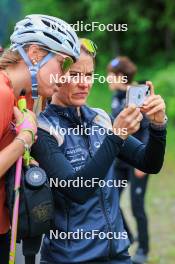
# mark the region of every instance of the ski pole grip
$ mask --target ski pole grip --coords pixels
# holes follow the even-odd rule
[[[18,101],[18,107],[21,112],[23,112],[27,109],[27,105],[25,95],[25,90],[22,90],[20,96],[20,97]]]

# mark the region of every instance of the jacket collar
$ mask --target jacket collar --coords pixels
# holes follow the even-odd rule
[[[49,104],[46,110],[46,111],[49,110],[56,112],[54,113],[60,116],[64,116],[67,120],[68,119],[73,122],[78,123],[86,122],[87,123],[92,123],[92,122],[97,114],[94,110],[89,107],[85,105],[80,107],[81,117],[81,118],[78,116],[77,109],[76,107],[71,107],[73,106],[68,107],[64,107],[57,105],[53,104]]]

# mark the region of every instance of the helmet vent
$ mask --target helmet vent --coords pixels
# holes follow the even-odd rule
[[[46,32],[43,32],[44,35],[48,37],[61,44],[63,43],[57,38]]]
[[[71,40],[67,40],[72,48],[73,48],[73,43],[71,42],[69,41]]]
[[[62,33],[62,34],[66,35],[66,33],[59,28],[57,28],[57,31]]]
[[[36,33],[33,31],[27,31],[25,32],[18,33],[21,35],[24,34],[32,33]]]
[[[68,31],[65,31],[69,34],[69,36],[70,34],[73,39],[75,42],[75,39],[73,35]]]
[[[43,20],[42,21],[46,26],[50,27],[50,25],[51,27],[50,22]]]
[[[33,26],[32,23],[28,22],[26,25],[25,23],[25,27]]]

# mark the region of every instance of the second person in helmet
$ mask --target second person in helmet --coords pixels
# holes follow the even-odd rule
[[[8,264],[9,236],[9,230],[10,226],[9,222],[8,211],[5,205],[5,180],[3,176],[8,169],[23,153],[26,145],[31,146],[37,132],[37,127],[35,117],[32,112],[28,111],[24,116],[20,113],[18,109],[14,107],[22,91],[25,90],[28,108],[32,110],[34,99],[37,99],[38,94],[47,97],[52,95],[54,91],[58,88],[56,83],[50,83],[50,75],[55,73],[60,76],[64,75],[69,68],[79,57],[80,50],[77,35],[67,23],[57,18],[45,15],[29,15],[17,23],[11,38],[11,47],[4,52],[0,59],[0,162],[0,240],[1,264]],[[11,121],[13,121],[13,113],[15,114],[15,118],[18,124],[18,140],[11,128]]]

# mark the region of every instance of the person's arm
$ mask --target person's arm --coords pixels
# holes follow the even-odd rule
[[[140,128],[138,132],[137,131],[135,135],[134,133],[134,137],[135,137],[142,142],[142,143],[147,144],[149,137],[149,121],[145,116],[144,114],[143,116],[143,120],[141,122]],[[139,178],[143,178],[143,177],[148,174],[146,173],[145,173],[135,168],[134,171],[134,175]]]
[[[87,161],[84,167],[80,170],[76,172],[70,163],[65,156],[61,151],[55,138],[45,131],[41,129],[38,129],[38,138],[36,143],[32,147],[32,156],[38,161],[40,166],[46,171],[48,178],[58,178],[59,181],[64,180],[66,181],[71,180],[75,180],[78,178],[83,178],[84,182],[88,181],[92,184],[92,178],[97,178],[96,182],[101,179],[104,179],[114,159],[118,154],[121,148],[124,141],[116,135],[108,135],[105,139],[101,146],[97,151],[93,157]],[[98,183],[93,187],[81,187],[77,188],[71,187],[72,188],[67,187],[63,188],[59,187],[58,190],[59,191],[67,196],[74,201],[80,203],[84,203],[98,187]]]
[[[18,128],[18,134],[17,138],[14,139],[12,143],[11,143],[1,151],[0,152],[0,179],[4,174],[15,162],[24,152],[26,143],[29,147],[32,145],[36,132],[37,132],[36,119],[35,114],[30,111],[26,112],[24,116],[22,113],[16,108],[18,107],[14,107],[14,113],[17,123],[16,127]],[[2,140],[2,136],[0,136],[0,141]]]
[[[149,132],[150,132],[148,142],[146,145],[135,138],[131,136],[129,136],[127,140],[125,142],[120,152],[119,157],[121,159],[125,161],[134,167],[146,173],[148,173],[155,174],[159,172],[162,167],[164,159],[165,150],[166,144],[166,129],[161,130],[157,130],[150,125]]]
[[[60,180],[74,180],[82,177],[86,181],[92,181],[92,177],[97,179],[97,183],[93,188],[87,187],[81,188],[60,188],[60,191],[66,194],[71,199],[80,203],[85,202],[98,187],[98,181],[105,178],[108,171],[114,159],[118,155],[123,144],[128,135],[133,133],[137,131],[141,120],[142,116],[139,109],[132,105],[122,111],[114,122],[113,127],[113,135],[107,135],[102,144],[95,154],[94,157],[89,159],[86,163],[84,168],[77,172],[75,172],[69,161],[65,157],[61,151],[55,138],[45,131],[40,128],[38,132],[39,137],[36,143],[32,149],[32,155],[39,163],[45,170],[49,178],[58,178],[60,182]],[[118,131],[124,129],[122,128],[126,128],[126,133],[121,133],[118,137]]]
[[[145,144],[147,144],[149,137],[149,126],[150,122],[149,121],[146,117],[147,116],[143,115],[143,118],[140,124],[140,128],[133,136],[137,138],[140,141]]]
[[[12,143],[10,144],[0,152],[0,179],[4,174],[15,162],[24,152],[24,144],[18,140],[14,139]],[[32,141],[31,134],[28,132],[22,132],[18,137],[25,141],[28,145],[30,145]]]
[[[150,130],[148,142],[147,144],[140,144],[140,142],[135,139],[131,137],[128,138],[121,151],[119,157],[130,164],[134,167],[146,173],[158,173],[163,165],[166,143],[166,126],[167,120],[165,112],[166,105],[163,99],[160,95],[154,95],[154,87],[151,81],[147,81],[146,83],[150,88],[150,96],[145,100],[143,105],[141,109],[142,113],[145,113],[146,117],[150,120],[150,126],[149,130]]]

